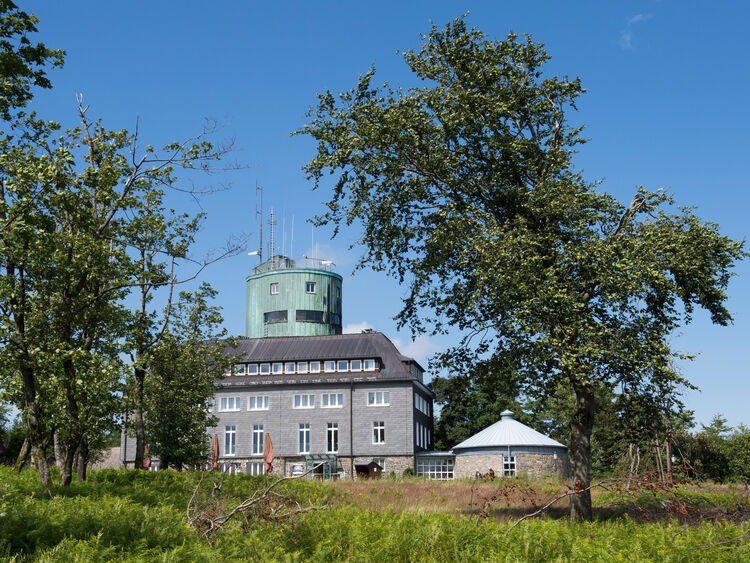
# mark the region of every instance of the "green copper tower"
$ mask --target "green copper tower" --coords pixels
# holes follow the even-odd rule
[[[281,255],[275,255],[253,269],[252,274],[246,278],[247,296],[246,336],[252,338],[287,336],[310,336],[342,334],[342,277],[333,271],[333,264],[329,261],[308,258],[304,267],[298,267],[294,259]]]

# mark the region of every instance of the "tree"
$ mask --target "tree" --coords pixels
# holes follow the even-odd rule
[[[231,366],[232,358],[228,355],[224,344],[216,345],[227,334],[220,326],[223,321],[218,308],[209,304],[217,293],[205,282],[196,292],[180,292],[180,297],[172,312],[172,326],[152,351],[148,360],[150,371],[147,381],[144,405],[147,413],[145,419],[146,439],[152,455],[159,458],[160,470],[173,466],[180,470],[184,465],[203,463],[208,457],[209,445],[205,435],[206,427],[215,426],[216,420],[205,407],[216,391],[216,383]]]
[[[22,11],[10,0],[1,0],[0,5],[0,76],[4,77],[0,83],[0,118],[7,121],[16,110],[26,105],[32,98],[32,87],[50,88],[51,84],[46,74],[49,67],[62,66],[65,52],[61,50],[51,50],[42,43],[32,44],[28,36],[36,31],[37,18]]]
[[[683,382],[668,366],[672,355],[667,339],[672,329],[690,318],[695,306],[706,308],[715,324],[730,323],[725,292],[733,264],[745,256],[741,244],[721,235],[717,225],[700,221],[690,209],[676,208],[667,193],[639,188],[627,207],[582,178],[572,165],[573,150],[582,143],[581,128],[570,125],[566,115],[583,91],[579,78],[545,77],[544,64],[549,58],[542,45],[510,34],[505,41],[490,40],[459,18],[442,29],[433,27],[418,51],[405,51],[404,58],[423,86],[404,89],[372,86],[374,69],[361,76],[355,88],[338,96],[322,93],[300,132],[317,139],[317,154],[304,168],[318,188],[329,174],[335,174],[332,197],[317,223],[339,226],[361,223],[364,252],[358,266],[383,270],[410,287],[397,320],[415,333],[456,331],[463,336],[460,344],[437,359],[455,373],[467,373],[490,361],[521,382],[524,395],[542,399],[564,384],[574,396],[574,412],[570,422],[570,452],[573,482],[583,489],[590,483],[590,443],[596,409],[596,382],[649,388],[651,381]],[[590,494],[586,491],[571,501],[571,518],[591,518]]]

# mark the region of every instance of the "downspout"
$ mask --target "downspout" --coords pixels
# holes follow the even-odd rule
[[[349,403],[350,417],[350,424],[349,426],[350,430],[349,435],[350,433],[350,478],[355,479],[354,464],[353,435],[353,380],[350,380],[350,399]]]

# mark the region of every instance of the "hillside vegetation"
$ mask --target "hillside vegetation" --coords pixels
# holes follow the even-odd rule
[[[235,518],[208,540],[186,524],[186,508],[200,475],[188,472],[142,472],[105,470],[91,472],[87,482],[64,488],[43,488],[32,470],[16,473],[0,466],[0,558],[15,561],[220,561],[224,560],[283,561],[377,560],[396,561],[548,561],[553,560],[636,561],[740,561],[750,557],[749,501],[742,491],[720,486],[709,490],[681,489],[679,494],[689,508],[682,514],[663,509],[676,497],[658,493],[640,497],[607,492],[594,496],[597,522],[573,524],[551,512],[509,529],[522,512],[532,510],[528,496],[533,493],[538,503],[553,496],[559,484],[518,482],[511,493],[492,504],[488,519],[479,516],[483,504],[507,484],[501,480],[473,487],[471,482],[434,483],[421,480],[325,483],[298,480],[280,484],[278,491],[282,496],[329,507],[280,522],[267,518]],[[264,477],[227,476],[219,494],[225,507],[231,507],[265,484]]]

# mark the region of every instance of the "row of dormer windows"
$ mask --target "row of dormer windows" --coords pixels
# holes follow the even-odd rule
[[[293,374],[324,373],[374,371],[376,367],[375,359],[355,359],[349,360],[302,361],[294,362],[237,363],[233,366],[231,375],[242,376]]]

